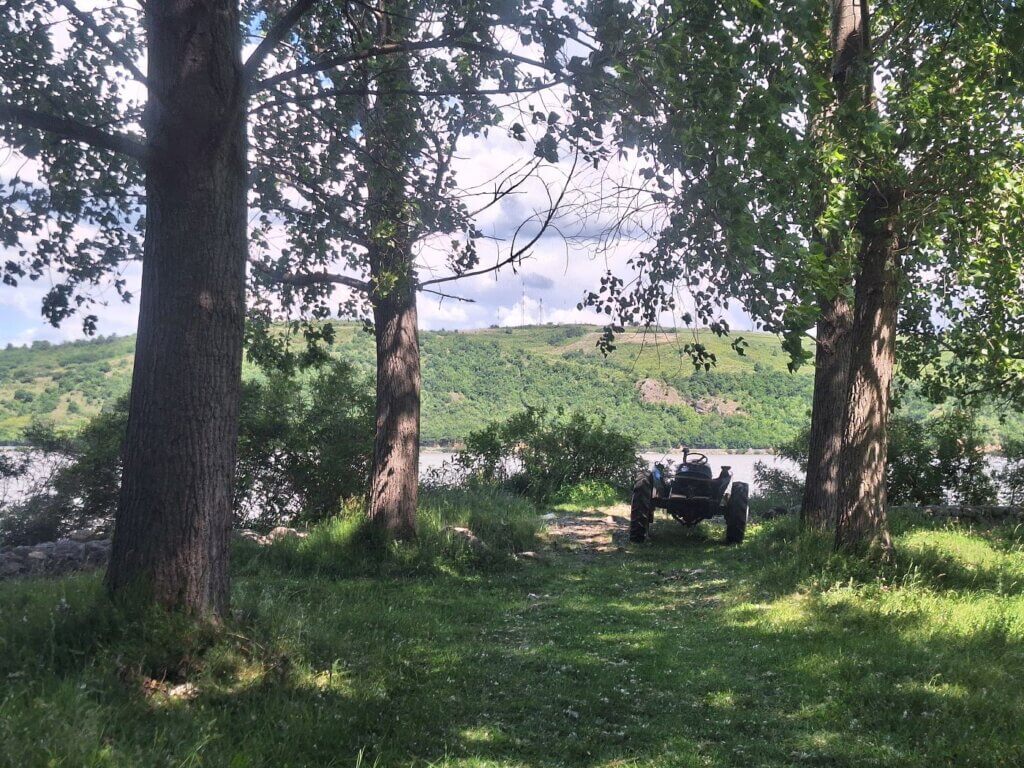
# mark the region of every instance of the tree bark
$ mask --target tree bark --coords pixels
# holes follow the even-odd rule
[[[410,214],[407,180],[412,161],[410,148],[416,127],[408,55],[400,52],[381,61],[375,72],[377,91],[390,95],[376,98],[367,111],[366,125],[368,214],[371,232],[368,256],[370,265],[377,359],[376,400],[376,428],[368,514],[372,523],[391,537],[404,540],[415,536],[418,491],[421,375],[416,300],[417,283],[409,222]],[[399,2],[381,4],[378,38],[381,45],[402,41],[409,9]]]
[[[819,299],[820,315],[816,330],[815,371],[807,470],[801,509],[801,522],[804,526],[822,530],[833,527],[838,513],[839,475],[843,449],[851,344],[850,329],[853,323],[853,310],[846,298],[841,295],[836,297],[824,296]],[[818,130],[838,135],[843,130],[847,113],[870,106],[870,85],[864,78],[865,60],[868,50],[867,10],[863,0],[830,0],[831,8],[830,46],[832,53],[831,76],[836,89],[834,101],[817,122]],[[842,258],[834,233],[827,236],[824,244],[827,259]]]
[[[894,224],[900,203],[900,192],[871,187],[858,225],[861,231],[860,268],[856,283],[849,380],[840,483],[841,490],[837,520],[835,546],[840,550],[877,549],[887,555],[893,549],[888,529],[886,477],[890,392],[895,362],[895,347],[898,300],[897,235]]]
[[[834,526],[838,511],[839,477],[841,455],[844,442],[844,429],[851,347],[850,330],[853,320],[853,311],[846,298],[841,296],[833,300],[820,299],[821,314],[817,324],[811,427],[809,437],[807,470],[801,509],[801,522],[806,527],[823,531]]]
[[[246,142],[241,74],[239,18],[236,0],[151,0],[146,6],[150,99],[144,119],[152,160],[146,177],[147,218],[138,332],[123,464],[122,486],[106,583],[113,594],[139,594],[162,605],[214,619],[224,613],[229,603],[228,549],[241,370],[245,292],[247,193]]]

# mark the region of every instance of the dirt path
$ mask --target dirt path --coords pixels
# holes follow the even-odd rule
[[[583,554],[592,554],[622,551],[628,541],[629,514],[628,507],[623,504],[601,510],[595,509],[580,513],[551,513],[555,516],[546,519],[546,531],[550,541],[551,548],[566,550]]]

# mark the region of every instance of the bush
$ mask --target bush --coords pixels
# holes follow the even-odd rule
[[[601,481],[623,491],[632,487],[636,474],[647,465],[638,455],[636,442],[630,437],[607,428],[603,418],[591,418],[576,410],[567,414],[560,409],[551,414],[545,409],[528,408],[502,422],[493,422],[468,436],[465,447],[456,457],[455,462],[468,477],[490,482],[499,482],[538,501],[549,502],[564,488],[585,481]]]
[[[122,398],[110,409],[95,416],[77,434],[69,436],[58,433],[50,424],[35,422],[25,430],[24,439],[31,448],[22,455],[16,476],[25,489],[22,500],[7,507],[0,522],[0,542],[13,545],[53,540],[79,528],[106,528],[113,519],[119,490],[121,449],[127,418],[127,400]]]
[[[1009,438],[1003,441],[1001,452],[1006,464],[997,472],[997,478],[1005,494],[1007,503],[1013,505],[1024,504],[1024,438],[1018,439]]]
[[[241,406],[235,501],[236,522],[268,528],[282,522],[313,522],[338,513],[344,500],[364,493],[368,477],[373,436],[372,399],[367,388],[344,362],[329,362],[316,372],[305,387],[291,373],[273,372],[262,382],[245,384]],[[25,489],[19,502],[0,506],[0,543],[14,545],[53,540],[79,528],[105,528],[111,524],[116,509],[120,483],[120,456],[127,422],[128,400],[123,396],[113,407],[90,420],[78,433],[68,436],[43,423],[33,423],[23,434],[29,449],[15,458],[7,457],[0,464],[0,480],[18,483]]]
[[[623,488],[617,488],[609,483],[601,480],[590,480],[562,487],[552,498],[553,503],[577,508],[606,506],[628,500]]]
[[[996,496],[996,486],[987,464],[984,448],[985,438],[974,413],[957,408],[936,418],[923,421],[904,415],[895,415],[889,420],[888,435],[887,489],[890,503],[895,505],[966,504],[992,503]],[[763,474],[757,474],[758,485],[769,490],[766,495],[791,495],[796,491],[792,484],[801,482],[792,475],[764,468]],[[809,432],[806,428],[793,440],[776,448],[778,454],[794,461],[806,472]]]
[[[755,485],[758,490],[757,495],[751,499],[751,508],[758,513],[763,513],[776,507],[783,507],[788,510],[797,508],[801,503],[804,483],[802,478],[781,468],[773,467],[762,461],[756,461],[754,467],[754,477]]]
[[[240,412],[238,463],[236,474],[236,506],[239,518],[248,524],[268,527],[284,520],[295,522],[316,522],[339,512],[343,501],[364,493],[368,483],[373,436],[373,400],[367,384],[357,377],[349,363],[333,361],[324,365],[304,389],[290,374],[274,373],[264,381],[245,384]]]

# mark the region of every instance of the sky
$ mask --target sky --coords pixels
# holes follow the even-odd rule
[[[609,222],[609,212],[592,206],[585,220],[574,212],[556,221],[557,229],[541,237],[519,267],[444,285],[445,289],[468,300],[443,299],[428,293],[420,294],[419,317],[423,329],[460,329],[540,323],[603,323],[607,317],[589,309],[575,309],[588,290],[597,290],[601,276],[609,269],[620,275],[628,274],[627,259],[650,246],[648,240],[624,238],[603,247],[598,234]],[[563,158],[557,166],[550,166],[514,194],[477,217],[477,225],[488,237],[480,242],[481,266],[497,261],[512,248],[512,235],[519,225],[546,211],[549,191],[557,194],[568,173],[569,158]],[[0,346],[29,344],[35,340],[62,341],[83,338],[80,321],[73,316],[57,329],[47,324],[41,313],[41,299],[50,286],[43,279],[35,283],[24,280],[18,287],[0,286]],[[504,130],[493,130],[488,137],[467,138],[461,142],[453,166],[460,187],[478,191],[513,163],[530,157],[533,145],[512,140]],[[123,335],[135,333],[141,268],[133,263],[124,271],[129,290],[136,299],[125,305],[111,287],[95,294],[102,302],[89,310],[98,316],[97,333]],[[636,168],[627,161],[617,161],[582,181],[594,191],[621,180],[634,180]],[[0,184],[7,181],[16,167],[25,178],[24,159],[9,152],[0,153]],[[418,254],[422,277],[443,262],[443,254],[426,243]],[[751,322],[735,309],[729,318],[735,328],[748,328]],[[537,96],[539,101],[560,99],[561,93],[553,92]],[[79,8],[88,9],[96,0],[79,0]],[[675,325],[675,319],[668,314],[661,319],[665,325]],[[688,297],[678,296],[685,310]]]

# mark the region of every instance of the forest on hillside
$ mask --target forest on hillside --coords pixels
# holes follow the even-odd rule
[[[699,337],[717,359],[711,370],[696,369],[681,348],[692,332],[627,335],[618,350],[604,356],[597,348],[598,327],[577,325],[547,325],[467,331],[427,331],[422,334],[424,383],[422,444],[443,447],[460,443],[469,433],[492,420],[507,418],[527,406],[580,410],[605,419],[611,429],[634,436],[640,446],[663,447],[680,444],[712,448],[767,449],[793,438],[808,423],[813,374],[810,364],[792,373],[777,337],[758,333],[741,333],[748,345],[740,357],[727,342],[706,332]],[[0,350],[0,441],[14,444],[34,419],[50,422],[60,430],[73,431],[129,390],[134,337],[106,338],[60,344],[39,343]],[[356,324],[338,323],[331,353],[351,363],[371,389],[374,358],[372,338]],[[992,406],[981,417],[992,444],[1024,428],[1024,416],[1017,412],[1001,413]],[[941,410],[905,387],[900,404],[904,413],[923,420]],[[247,362],[245,377],[260,378],[260,369]]]

